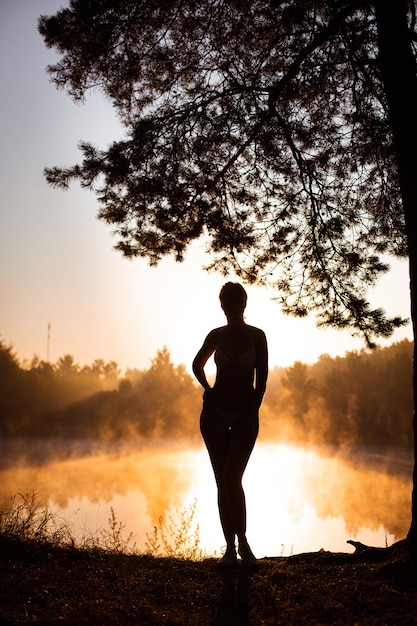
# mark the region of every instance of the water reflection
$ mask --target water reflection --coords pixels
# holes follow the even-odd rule
[[[341,455],[321,454],[281,445],[257,444],[244,478],[248,507],[248,536],[257,556],[297,553],[322,549],[347,552],[353,549],[346,545],[347,539],[356,539],[372,545],[384,545],[406,536],[410,523],[412,459],[409,453],[396,451],[360,451]],[[199,525],[202,548],[209,554],[218,553],[223,541],[217,513],[215,484],[206,451],[198,448],[185,450],[177,446],[114,446],[98,445],[91,441],[75,442],[15,442],[2,443],[0,478],[0,504],[5,507],[11,494],[35,491],[43,502],[48,501],[72,526],[75,533],[84,534],[107,526],[111,505],[128,532],[133,531],[138,549],[145,547],[146,535],[160,516],[180,510],[197,500],[197,521]]]

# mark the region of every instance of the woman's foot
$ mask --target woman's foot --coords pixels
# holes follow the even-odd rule
[[[249,545],[246,539],[239,541],[238,553],[242,560],[245,564],[253,566],[257,566],[258,562]]]
[[[219,568],[230,568],[235,566],[237,562],[237,557],[236,550],[234,546],[227,548],[223,556],[219,560],[217,564]]]

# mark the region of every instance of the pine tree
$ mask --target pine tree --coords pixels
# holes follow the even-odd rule
[[[330,325],[361,334],[370,347],[377,336],[388,336],[404,321],[368,304],[366,292],[388,268],[388,256],[409,257],[412,313],[417,310],[416,289],[417,128],[416,27],[416,0],[178,0],[154,2],[146,0],[71,0],[69,7],[39,21],[39,29],[47,45],[56,49],[62,58],[48,70],[53,81],[77,100],[83,100],[91,87],[101,88],[126,126],[126,135],[104,150],[82,143],[83,162],[70,168],[52,167],[45,171],[50,184],[66,188],[73,179],[96,191],[100,218],[115,228],[118,236],[117,248],[126,256],[146,256],[153,265],[169,253],[181,262],[191,241],[205,237],[212,267],[225,273],[234,270],[245,282],[272,285],[284,311],[301,316],[315,314],[319,325]],[[417,546],[417,473],[415,477],[410,545]]]

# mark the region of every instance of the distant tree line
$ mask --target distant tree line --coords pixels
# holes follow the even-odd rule
[[[97,360],[90,366],[79,366],[69,354],[52,364],[34,359],[30,365],[22,365],[11,348],[0,341],[0,437],[41,437],[115,439],[127,438],[199,440],[199,415],[201,404],[201,390],[183,365],[173,365],[168,348],[159,350],[147,370],[127,370],[123,377],[116,363]],[[358,446],[412,446],[412,343],[405,340],[373,351],[349,352],[343,357],[332,358],[324,354],[313,366],[298,362],[287,368],[275,368],[271,371],[261,415],[261,438],[309,445]]]
[[[29,367],[23,367],[11,348],[0,341],[0,437],[53,437],[110,439],[137,437],[168,438],[190,437],[196,429],[195,415],[201,395],[191,375],[187,373],[183,365],[175,366],[171,361],[169,351],[165,348],[159,351],[147,371],[128,370],[123,378],[116,363],[97,360],[90,366],[79,366],[69,354],[61,358],[55,365],[34,359]]]
[[[323,354],[313,366],[298,362],[285,369],[275,369],[271,373],[264,405],[264,427],[266,436],[299,443],[344,446],[413,446],[412,429],[413,399],[412,394],[412,371],[413,343],[405,340],[384,348],[379,348],[371,352],[349,352],[343,357],[332,358]]]

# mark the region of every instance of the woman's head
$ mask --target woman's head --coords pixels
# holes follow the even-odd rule
[[[236,282],[228,282],[220,289],[219,299],[222,304],[225,300],[243,300],[246,306],[247,300],[247,294],[245,290],[241,284]]]
[[[245,309],[247,301],[247,294],[243,286],[238,283],[227,282],[222,288],[219,295],[220,302],[223,310],[228,318],[231,317],[242,317]]]

